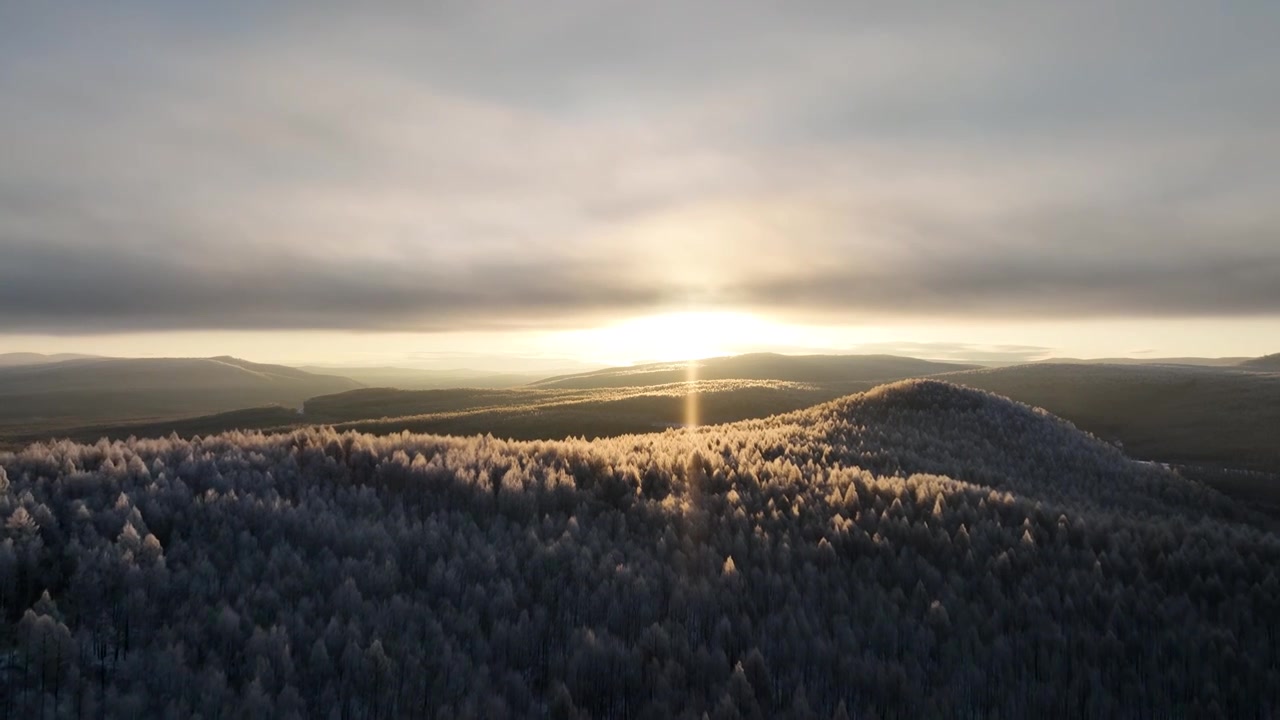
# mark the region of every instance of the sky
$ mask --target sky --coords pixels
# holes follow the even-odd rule
[[[392,3],[373,11],[347,2],[0,2],[0,350],[149,356],[233,354],[265,362],[450,365],[561,359],[603,364],[763,350],[791,352],[892,352],[929,357],[1028,360],[1051,356],[1245,356],[1280,351],[1280,63],[1280,4],[1272,2],[962,3],[540,1]]]

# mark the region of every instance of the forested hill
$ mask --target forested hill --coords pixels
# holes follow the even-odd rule
[[[754,353],[727,357],[711,358],[686,362],[644,364],[555,377],[532,383],[530,387],[572,389],[606,388],[660,385],[696,379],[705,380],[747,379],[798,382],[883,382],[974,368],[978,366],[887,355],[787,355],[771,353]]]
[[[380,437],[313,428],[275,436],[233,433],[197,439],[40,445],[0,457],[1,590],[8,623],[2,640],[4,708],[20,717],[107,717],[703,717],[1267,717],[1280,707],[1280,537],[1242,506],[1158,466],[1138,463],[1056,418],[983,392],[931,381],[908,381],[787,415],[720,426],[588,441],[523,442],[401,434]]]
[[[937,378],[997,393],[1046,409],[1107,440],[1122,442],[1127,452],[1136,457],[1164,462],[1198,463],[1219,467],[1232,467],[1280,473],[1280,445],[1276,441],[1276,429],[1280,427],[1280,373],[1249,371],[1243,369],[1182,366],[1149,366],[1034,364],[950,373]]]

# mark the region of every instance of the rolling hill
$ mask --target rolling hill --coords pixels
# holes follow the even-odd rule
[[[794,382],[771,380],[707,380],[630,387],[566,388],[557,380],[520,388],[408,391],[384,388],[363,388],[306,399],[303,415],[285,407],[268,407],[202,416],[135,422],[89,422],[59,429],[59,434],[83,441],[111,438],[203,435],[237,429],[284,430],[317,422],[367,432],[491,433],[499,437],[525,439],[602,436],[653,431],[688,423],[690,402],[696,402],[700,423],[729,422],[787,412],[873,387],[876,381]],[[1234,368],[1175,365],[1038,364],[959,371],[939,376],[1047,409],[1110,442],[1120,442],[1131,455],[1148,461],[1197,465],[1202,472],[1232,471],[1226,475],[1204,475],[1204,479],[1261,505],[1280,505],[1280,448],[1273,440],[1280,423],[1280,375]],[[858,358],[820,358],[806,366],[806,358],[774,356],[772,370],[798,376],[797,366],[813,375],[813,367],[860,366],[864,374],[885,371],[885,362]],[[616,383],[624,374],[609,372],[564,379],[564,385]],[[47,429],[9,435],[11,445],[49,437]],[[902,371],[910,365],[931,372],[938,364],[894,359],[887,369]],[[647,383],[681,370],[650,367],[638,379]],[[709,362],[714,371],[729,374],[732,362]],[[761,372],[758,356],[737,364]]]
[[[297,407],[308,397],[360,387],[356,382],[343,377],[318,375],[283,366],[253,363],[230,357],[208,358],[93,358],[0,368],[0,434],[30,433],[56,430],[78,425],[182,416],[224,411],[275,403]]]
[[[282,398],[289,406],[251,407],[204,415],[173,413],[147,420],[93,419],[33,426],[10,424],[0,446],[13,448],[54,435],[87,442],[110,438],[208,435],[237,429],[283,431],[311,424],[330,424],[342,430],[382,433],[427,432],[458,435],[485,434],[524,440],[572,437],[593,438],[661,430],[691,423],[690,409],[696,409],[695,423],[724,423],[788,412],[873,387],[876,381],[794,382],[771,380],[703,380],[655,385],[591,388],[559,387],[561,379],[533,386],[502,389],[460,389],[413,391],[369,387],[307,398]],[[1039,364],[959,371],[937,376],[1048,409],[1109,442],[1120,442],[1132,457],[1184,466],[1184,471],[1260,509],[1280,509],[1280,446],[1273,441],[1280,422],[1280,374],[1241,368],[1177,365]],[[916,367],[928,371],[938,369],[936,363],[891,359],[755,356],[736,363],[705,361],[715,373],[774,371],[809,377],[834,367],[859,368],[861,375]],[[564,379],[564,385],[612,383],[627,375],[616,370]],[[646,383],[683,371],[673,366],[649,366],[638,378]],[[136,397],[116,401],[136,407]]]
[[[522,442],[400,433],[380,436],[313,427],[273,436],[245,433],[81,445],[63,441],[0,455],[0,603],[18,631],[0,638],[17,717],[48,706],[54,714],[259,716],[644,717],[1263,717],[1280,704],[1280,537],[1267,520],[1212,490],[1158,466],[1139,463],[1054,416],[984,392],[928,380],[903,382],[768,419],[607,439]]]
[[[530,386],[542,388],[581,389],[662,385],[694,379],[703,380],[751,379],[810,383],[833,382],[869,382],[876,383],[972,368],[977,366],[931,361],[887,355],[785,355],[769,353],[757,353],[676,363],[659,363],[607,369],[585,373],[547,378]]]

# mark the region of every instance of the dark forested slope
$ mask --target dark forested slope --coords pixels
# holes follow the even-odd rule
[[[40,445],[2,456],[0,588],[6,614],[0,707],[11,717],[106,716],[301,717],[964,717],[1267,716],[1280,706],[1280,537],[1239,504],[1171,472],[1135,462],[1054,417],[985,393],[931,381],[910,381],[783,416],[728,425],[593,441],[523,442],[401,434],[382,437],[312,428],[277,436],[235,433],[200,439]]]
[[[1245,360],[1239,363],[1239,366],[1247,369],[1254,370],[1274,372],[1280,372],[1280,353],[1273,354]]]
[[[1148,366],[1033,364],[945,374],[940,379],[1005,395],[1019,401],[1044,408],[1109,441],[1121,441],[1128,452],[1136,457],[1164,462],[1193,463],[1280,473],[1280,373],[1246,371],[1241,369],[1180,366]]]

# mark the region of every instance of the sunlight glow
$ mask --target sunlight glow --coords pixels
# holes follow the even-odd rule
[[[745,313],[731,312],[671,312],[626,320],[610,326],[588,331],[592,340],[611,355],[631,361],[682,361],[733,354],[742,351],[742,346],[760,337],[759,333],[764,324],[759,318]]]
[[[653,361],[679,362],[687,359],[753,352],[814,353],[882,353],[961,361],[972,356],[972,346],[996,347],[1012,344],[1041,348],[1027,359],[1050,357],[1104,358],[1109,357],[1256,356],[1275,351],[1273,338],[1280,336],[1280,317],[1136,318],[1084,320],[954,321],[929,320],[836,319],[827,324],[793,323],[781,318],[747,312],[691,311],[652,314],[603,325],[570,329],[446,332],[358,332],[327,330],[263,331],[168,331],[67,335],[11,334],[0,336],[0,352],[85,353],[119,357],[206,357],[229,355],[260,362],[297,365],[378,366],[461,368],[549,375]]]
[[[667,360],[678,361],[696,359],[726,354],[732,345],[741,341],[741,332],[753,319],[749,316],[734,313],[680,312],[647,317],[622,323],[620,330],[633,338],[650,352],[654,360]]]

